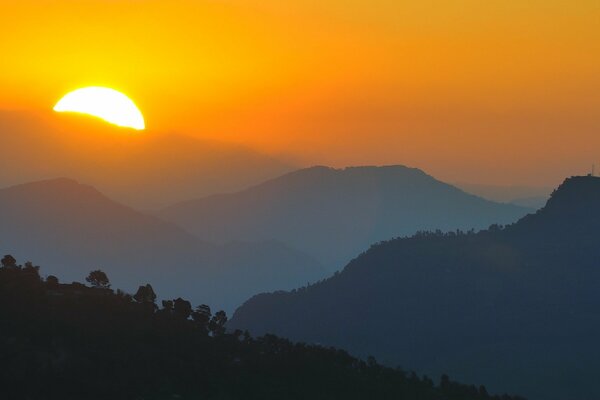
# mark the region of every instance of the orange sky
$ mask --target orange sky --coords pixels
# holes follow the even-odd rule
[[[124,91],[139,105],[151,130],[179,132],[240,143],[304,164],[342,165],[399,163],[419,167],[445,180],[510,184],[555,184],[566,175],[584,172],[593,162],[600,163],[600,3],[596,0],[561,1],[431,0],[197,0],[193,1],[95,0],[11,0],[0,2],[0,110],[49,110],[64,93],[81,86],[102,85]]]

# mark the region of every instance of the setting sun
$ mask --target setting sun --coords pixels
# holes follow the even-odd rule
[[[121,127],[127,127],[142,131],[145,127],[143,115],[132,100],[125,95],[113,89],[101,87],[88,87],[73,91],[65,95],[54,107],[54,111],[61,112],[73,112],[86,114],[94,116]]]

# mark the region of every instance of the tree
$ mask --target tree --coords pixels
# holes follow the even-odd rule
[[[133,297],[129,294],[120,289],[117,289],[116,296],[121,299],[128,303],[132,302],[133,301]]]
[[[133,297],[138,303],[151,304],[155,303],[157,297],[151,285],[147,284],[144,286],[139,286],[139,287],[136,293]]]
[[[439,386],[441,390],[446,391],[450,388],[450,379],[448,375],[446,374],[442,374],[440,380]]]
[[[87,282],[93,286],[91,287],[102,289],[110,289],[110,283],[106,273],[100,270],[95,270],[90,272],[90,273],[86,279]]]
[[[59,284],[59,281],[57,277],[53,275],[49,275],[46,279],[46,283],[49,288],[57,288]]]
[[[192,307],[190,302],[181,298],[178,298],[173,301],[173,314],[178,317],[182,319],[188,319],[190,316],[192,312]]]
[[[484,385],[480,385],[478,390],[479,396],[484,397],[484,398],[489,396],[488,392],[485,386]]]
[[[17,268],[17,263],[15,258],[11,255],[5,255],[0,262],[3,268]]]
[[[248,330],[244,330],[243,335],[243,340],[245,343],[249,343],[252,339],[252,338]]]
[[[192,318],[204,331],[208,332],[209,327],[209,323],[212,315],[210,307],[207,305],[203,304],[196,307],[192,314]]]
[[[225,325],[228,319],[225,311],[220,310],[212,318],[209,324],[210,331],[211,331],[213,336],[220,336],[225,334]]]
[[[162,304],[163,310],[161,311],[168,313],[168,314],[172,313],[173,309],[173,301],[171,300],[162,300]]]
[[[28,261],[29,262],[26,262],[23,268],[23,272],[29,275],[35,279],[40,280],[39,271],[40,267],[38,266],[34,266],[32,262]]]
[[[372,368],[378,365],[377,361],[375,357],[371,355],[369,355],[367,359],[367,365]]]

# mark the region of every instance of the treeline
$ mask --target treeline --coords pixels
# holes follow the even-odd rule
[[[409,236],[394,237],[390,239],[381,241],[371,244],[369,248],[356,256],[353,261],[358,259],[364,256],[368,253],[400,244],[403,245],[407,243],[420,245],[429,243],[433,240],[457,239],[461,240],[479,240],[482,238],[491,237],[500,233],[505,232],[507,227],[509,228],[514,225],[491,224],[487,229],[476,231],[475,229],[463,230],[458,229],[449,231],[443,231],[439,229],[433,230],[420,230]],[[302,293],[329,281],[336,279],[344,270],[339,270],[334,272],[331,276],[318,280],[314,282],[310,282],[303,286],[289,290],[293,294]],[[288,291],[279,290],[271,293],[278,294],[284,294]]]
[[[0,263],[0,379],[2,398],[11,399],[325,399],[518,400],[515,396],[490,396],[484,387],[459,384],[443,375],[437,384],[427,377],[379,365],[372,357],[363,362],[342,350],[292,342],[271,335],[255,338],[241,331],[226,332],[227,317],[222,310],[213,314],[207,304],[194,307],[184,299],[164,300],[159,307],[156,303],[157,296],[151,285],[141,285],[134,295],[111,289],[108,277],[100,270],[92,271],[86,279],[89,286],[80,283],[62,284],[55,276],[41,277],[37,266],[29,262],[19,266],[13,257],[5,256]]]

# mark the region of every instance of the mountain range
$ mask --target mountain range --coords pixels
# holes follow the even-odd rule
[[[237,310],[230,324],[231,328],[249,329],[253,334],[271,333],[297,340],[341,347],[364,357],[371,355],[389,365],[410,366],[420,372],[434,376],[443,370],[458,379],[482,382],[489,388],[518,392],[533,400],[600,399],[600,391],[596,379],[600,364],[600,347],[596,344],[600,331],[600,268],[600,208],[600,177],[570,177],[552,194],[545,207],[504,228],[496,225],[479,232],[422,233],[377,244],[353,260],[339,273],[321,282],[294,290],[261,294],[254,297]]]
[[[236,240],[278,240],[314,256],[332,272],[340,268],[353,257],[366,249],[373,243],[399,236],[411,235],[420,230],[482,229],[494,223],[504,224],[513,222],[527,213],[530,209],[513,205],[491,202],[470,194],[438,180],[418,169],[398,165],[381,167],[356,167],[337,169],[320,166],[298,170],[235,193],[220,194],[181,203],[160,210],[156,215],[175,223],[204,240],[220,243]]]
[[[513,204],[534,209],[538,209],[544,206],[552,191],[552,187],[524,186],[515,185],[509,186],[482,184],[462,183],[456,183],[455,185],[465,191],[474,194],[483,198],[497,202]]]
[[[365,361],[353,357],[343,350],[291,342],[271,335],[255,338],[242,331],[227,333],[225,328],[226,316],[221,312],[212,313],[207,305],[193,309],[190,303],[180,298],[157,305],[151,286],[145,286],[133,295],[106,287],[104,280],[88,280],[92,287],[76,282],[62,285],[54,275],[45,279],[40,276],[40,269],[28,264],[21,266],[11,256],[0,259],[0,369],[0,385],[3,399],[42,399],[46,400],[87,399],[91,400],[120,399],[211,399],[216,400],[233,399],[256,400],[306,399],[316,400],[335,399],[356,400],[373,399],[466,400],[523,400],[521,396],[490,395],[485,387],[459,383],[443,375],[436,384],[430,377],[420,377],[401,369],[385,367],[372,360]]]
[[[292,289],[321,279],[337,269],[336,264],[327,264],[320,259],[339,261],[353,257],[374,241],[394,236],[391,232],[410,232],[431,227],[435,218],[442,220],[441,228],[486,226],[490,223],[516,219],[525,210],[483,200],[435,180],[422,172],[404,167],[358,168],[341,171],[325,168],[312,168],[285,175],[249,191],[250,202],[222,202],[223,208],[215,210],[220,198],[233,199],[237,196],[214,196],[199,219],[169,218],[161,212],[156,216],[136,210],[113,200],[95,188],[70,179],[60,178],[13,186],[0,190],[0,252],[42,264],[45,271],[72,280],[80,279],[94,268],[106,271],[116,287],[133,291],[145,278],[157,283],[156,290],[161,298],[183,294],[195,303],[208,303],[231,312],[251,296],[264,291]],[[361,195],[370,180],[376,183],[366,196]],[[189,223],[204,227],[207,231],[193,230]],[[244,234],[228,236],[216,234],[237,231]],[[216,235],[201,234],[213,229]],[[445,220],[440,217],[445,213],[450,213]]]
[[[211,140],[197,138],[185,133],[160,132],[149,129],[141,133],[107,124],[85,116],[54,114],[36,114],[17,112],[0,111],[0,146],[3,150],[3,155],[0,159],[0,187],[60,177],[68,177],[92,185],[116,201],[143,210],[160,208],[176,202],[221,192],[235,191],[290,171],[295,168],[285,162],[243,146]]]
[[[183,293],[196,304],[209,303],[229,311],[258,291],[293,287],[308,281],[313,281],[323,276],[323,270],[319,263],[309,256],[277,242],[232,242],[225,245],[216,245],[202,241],[179,227],[113,201],[92,187],[67,179],[55,179],[0,189],[0,252],[43,264],[45,271],[72,280],[81,280],[89,271],[99,268],[106,272],[116,287],[132,291],[146,279],[152,281],[159,296],[165,298]]]

